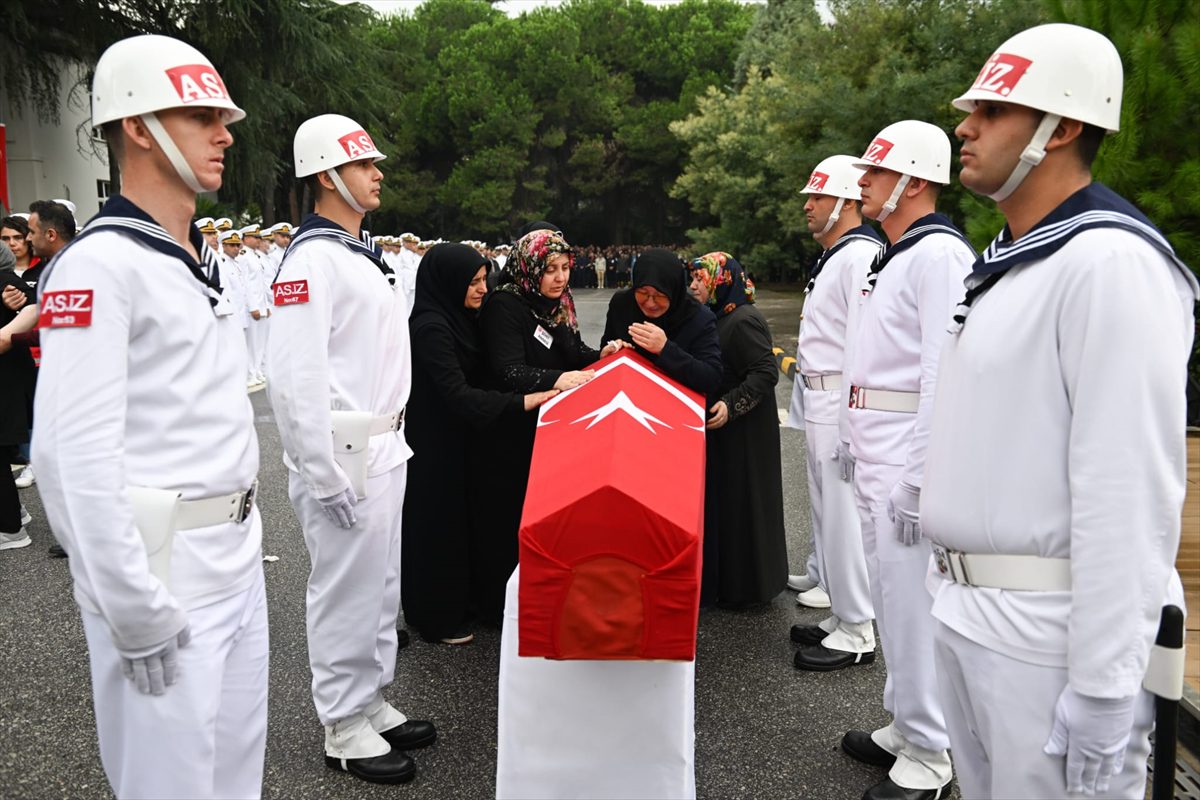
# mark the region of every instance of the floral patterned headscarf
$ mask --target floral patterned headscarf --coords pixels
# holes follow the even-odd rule
[[[710,252],[692,260],[689,266],[694,276],[698,273],[709,293],[707,304],[714,314],[719,317],[729,314],[740,305],[755,302],[756,291],[753,282],[746,276],[743,268],[735,258],[726,252]]]
[[[561,233],[548,230],[535,230],[525,235],[518,240],[505,265],[503,283],[496,290],[518,294],[528,301],[539,321],[550,327],[565,324],[574,332],[578,326],[573,298],[568,284],[559,299],[553,300],[540,294],[540,284],[551,258],[560,254],[568,256],[568,268],[574,267],[574,252]]]

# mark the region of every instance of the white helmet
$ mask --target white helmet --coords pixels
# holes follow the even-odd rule
[[[885,203],[877,220],[882,223],[894,210],[909,181],[913,177],[944,185],[950,182],[951,143],[943,129],[929,123],[915,120],[902,120],[886,127],[877,134],[861,158],[855,160],[855,165],[863,169],[878,166],[901,174],[890,197]]]
[[[842,199],[861,200],[861,190],[857,183],[862,174],[862,167],[858,166],[856,157],[844,155],[836,155],[824,159],[813,171],[806,186],[800,190],[800,194],[814,194],[831,196]],[[813,235],[819,236],[827,233],[838,221],[842,204],[836,203],[824,227]]]
[[[322,172],[327,174],[344,200],[359,213],[366,213],[366,209],[354,199],[338,174],[336,168],[351,162],[369,158],[375,163],[386,158],[376,147],[370,136],[361,125],[348,117],[336,114],[324,114],[307,120],[297,129],[294,139],[295,174],[298,179]]]
[[[226,125],[239,121],[247,115],[232,100],[219,73],[207,58],[192,46],[170,37],[155,35],[139,35],[116,42],[104,52],[97,63],[92,88],[92,125],[98,127],[112,121],[139,116],[183,181],[196,193],[204,191],[184,157],[156,117],[155,112],[175,108],[196,106],[223,109]]]
[[[77,212],[76,205],[71,201],[67,199],[52,199],[50,202],[59,204],[68,209],[73,217]]]
[[[1062,118],[1074,119],[1112,132],[1118,131],[1123,87],[1123,70],[1119,54],[1110,40],[1096,31],[1075,25],[1057,23],[1037,26],[1012,36],[998,48],[984,65],[970,89],[952,102],[955,107],[968,113],[974,110],[977,101],[986,100],[1016,104],[1046,113],[1005,184],[989,196],[998,201],[1004,200],[1014,191],[1031,169],[1044,159],[1046,145]]]

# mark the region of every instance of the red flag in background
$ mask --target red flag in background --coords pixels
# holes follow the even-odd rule
[[[540,411],[520,534],[519,655],[560,659],[694,659],[699,601],[704,503],[705,422],[704,397],[672,381],[640,356],[624,349],[593,366],[598,372],[590,382],[548,401]]]

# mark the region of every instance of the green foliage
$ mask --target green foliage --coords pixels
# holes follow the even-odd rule
[[[689,147],[685,168],[675,186],[675,195],[687,198],[706,225],[694,229],[698,244],[723,235],[729,247],[740,247],[747,264],[776,278],[797,279],[819,251],[804,225],[804,196],[797,193],[818,161],[834,153],[860,154],[877,131],[900,118],[930,121],[950,133],[962,116],[949,105],[971,82],[993,49],[1009,35],[1044,20],[1036,0],[835,0],[829,5],[834,21],[825,23],[814,14],[812,0],[775,0],[763,8],[743,48],[744,81],[735,92],[710,92],[699,112],[672,129]],[[953,184],[944,191],[939,205],[962,225],[977,246],[983,246],[1003,224],[993,207]],[[721,193],[737,198],[727,202],[712,199]]]

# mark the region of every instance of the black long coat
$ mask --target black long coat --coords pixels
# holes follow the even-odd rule
[[[707,445],[703,599],[735,607],[767,602],[784,589],[787,579],[787,559],[783,511],[779,422],[774,389],[779,378],[768,323],[754,305],[742,305],[716,321],[724,368],[719,392],[709,402],[725,401],[731,418],[723,427],[708,432]]]

